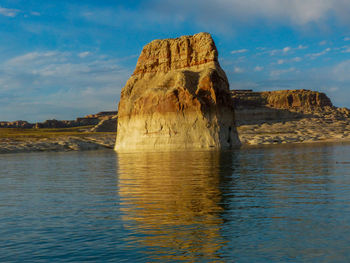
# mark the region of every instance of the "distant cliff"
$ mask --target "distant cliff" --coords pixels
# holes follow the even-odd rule
[[[67,128],[83,126],[87,126],[96,125],[91,131],[116,131],[117,119],[117,111],[104,111],[94,114],[87,115],[84,117],[79,117],[74,120],[59,120],[53,119],[42,122],[34,123],[30,123],[26,121],[16,121],[10,122],[4,121],[0,122],[0,128],[34,128],[38,129],[45,128]]]
[[[307,111],[312,110],[318,109],[326,107],[333,107],[331,100],[324,93],[303,89],[298,90],[284,90],[274,91],[254,92],[250,90],[236,90],[232,91],[232,97],[236,106],[238,107],[241,106],[245,107],[248,106],[258,107],[265,106],[278,109],[301,110]]]
[[[285,90],[273,91],[255,92],[251,90],[232,90],[231,93],[233,102],[235,106],[235,117],[237,124],[245,124],[262,123],[268,121],[278,122],[306,117],[321,117],[326,116],[338,119],[350,117],[350,113],[348,109],[335,107],[326,94],[320,92],[302,89],[298,90]]]

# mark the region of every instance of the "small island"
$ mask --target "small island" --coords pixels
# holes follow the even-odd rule
[[[183,36],[175,39],[155,40],[144,47],[138,60],[135,71],[126,84],[122,91],[118,111],[118,130],[115,148],[116,151],[138,151],[198,149],[228,149],[240,145],[234,121],[234,108],[229,91],[229,83],[225,73],[220,66],[218,59],[218,53],[214,41],[209,33],[200,33],[192,36]]]

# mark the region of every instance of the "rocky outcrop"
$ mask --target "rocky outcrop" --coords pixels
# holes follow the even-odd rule
[[[84,126],[99,125],[101,122],[101,128],[99,128],[99,131],[103,131],[104,128],[106,132],[107,131],[116,131],[116,121],[110,121],[110,124],[107,124],[107,120],[116,119],[118,111],[105,111],[95,114],[87,115],[83,117],[79,117],[75,120],[55,120],[57,119],[46,120],[42,122],[32,123],[27,122],[22,120],[10,122],[4,121],[0,121],[0,128],[25,128],[23,129],[34,128],[38,129],[47,128],[67,128]],[[102,125],[102,121],[104,122]]]
[[[231,91],[233,102],[235,106],[235,117],[238,125],[243,124],[247,124],[262,123],[268,121],[273,121],[277,122],[298,119],[305,117],[323,116],[329,114],[335,114],[336,118],[342,117],[346,117],[343,111],[333,106],[332,102],[324,93],[308,90],[300,89],[302,90],[287,90],[273,91],[255,92],[251,90],[235,90]]]
[[[235,145],[240,145],[234,122],[234,109],[229,93],[229,85],[226,75],[219,65],[217,49],[209,33],[200,33],[192,36],[185,36],[175,39],[155,40],[144,47],[137,63],[135,71],[126,84],[122,91],[118,111],[118,130],[115,150],[120,151],[167,149],[205,148],[229,148]]]
[[[331,100],[324,93],[308,90],[300,89],[302,90],[288,90],[274,91],[262,92],[262,97],[266,99],[267,105],[274,108],[283,109],[297,109],[301,110],[306,111],[317,109],[322,109],[326,107],[333,107]]]
[[[234,101],[236,108],[241,106],[246,107],[256,107],[267,106],[272,108],[281,109],[290,109],[307,111],[327,107],[333,107],[331,100],[324,93],[308,90],[301,89],[299,90],[284,90],[274,91],[254,92],[251,90],[236,90],[232,91],[232,97]]]
[[[4,121],[0,122],[0,128],[32,128],[34,125],[26,121],[20,120],[11,122]]]
[[[101,111],[103,112],[99,112],[95,114],[86,115],[84,118],[95,118],[100,119],[108,117],[112,117],[116,116],[118,112],[116,111]]]
[[[98,125],[103,121],[108,120],[114,118],[116,118],[117,112],[115,111],[107,111],[103,112],[100,112],[96,114],[92,114],[81,117],[76,118],[76,120],[59,120],[51,119],[53,120],[48,120],[34,124],[33,127],[38,129],[43,128],[67,128],[85,126]],[[115,127],[113,131],[117,131]],[[105,123],[103,127],[107,126],[106,125]],[[110,131],[110,127],[108,131]]]
[[[113,116],[113,115],[109,116],[106,116],[100,120],[100,122],[89,131],[93,132],[116,132],[117,130],[117,115]]]
[[[98,124],[100,120],[99,118],[91,117],[80,117],[82,118],[77,118],[75,122],[76,124],[76,126],[85,126],[96,125]]]
[[[75,121],[61,120],[57,120],[53,119],[51,120],[47,120],[43,122],[39,122],[34,125],[34,128],[38,129],[45,128],[65,128],[78,126],[78,125]]]

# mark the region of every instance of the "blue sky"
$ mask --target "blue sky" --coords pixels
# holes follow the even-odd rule
[[[219,60],[230,81],[231,89],[275,90],[304,88],[326,92],[337,106],[350,107],[350,1],[344,0],[179,0],[120,1],[116,0],[84,1],[46,0],[0,0],[0,120],[15,120],[42,121],[46,119],[71,119],[104,110],[116,110],[121,90],[134,68],[143,46],[154,39],[175,37],[202,32],[210,32],[215,40],[219,53]]]

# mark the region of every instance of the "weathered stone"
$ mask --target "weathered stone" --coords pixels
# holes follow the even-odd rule
[[[266,98],[268,106],[275,108],[286,109],[295,109],[308,110],[312,110],[316,108],[333,107],[331,100],[323,93],[315,91],[300,89],[302,90],[286,90],[276,91],[262,92],[262,97]]]
[[[302,90],[285,90],[273,91],[255,92],[251,90],[235,90],[231,91],[233,102],[235,106],[235,118],[237,122],[237,125],[246,124],[257,124],[265,122],[279,122],[298,119],[305,117],[313,117],[318,116],[322,117],[329,114],[337,118],[342,118],[347,117],[347,111],[338,109],[332,105],[331,101],[324,93],[308,90],[300,89]]]
[[[99,112],[95,114],[90,114],[85,116],[84,118],[99,118],[99,119],[107,117],[111,117],[116,116],[118,112],[116,111],[101,111],[103,112]]]
[[[47,120],[43,122],[39,123],[41,122],[35,124],[34,128],[38,129],[43,128],[65,128],[78,126],[76,122],[75,121],[61,120],[57,120],[53,119],[51,120]]]
[[[5,121],[1,121],[0,124],[0,128],[32,128],[33,126],[34,125],[26,121],[20,120],[16,121],[10,122]]]
[[[117,130],[117,116],[111,116],[113,117],[107,116],[104,118],[102,118],[100,122],[89,131],[96,132],[116,132]]]
[[[301,89],[299,90],[284,90],[274,91],[254,92],[251,90],[236,90],[232,91],[232,97],[234,101],[236,107],[242,106],[243,107],[257,107],[266,106],[278,109],[287,109],[310,110],[317,109],[315,108],[333,107],[331,100],[323,93],[315,91]]]
[[[191,148],[229,148],[235,145],[240,145],[234,122],[234,109],[229,93],[229,85],[226,75],[219,65],[217,49],[209,33],[200,33],[193,36],[185,36],[174,39],[156,40],[145,46],[141,54],[134,72],[122,90],[118,113],[118,130],[115,151],[168,149],[168,150]]]

